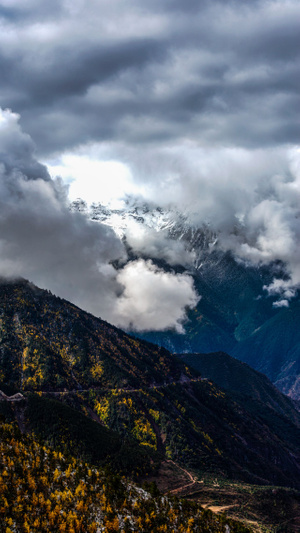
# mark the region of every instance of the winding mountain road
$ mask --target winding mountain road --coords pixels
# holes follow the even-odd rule
[[[167,383],[159,384],[153,384],[147,387],[142,387],[138,389],[128,388],[115,388],[95,387],[91,387],[87,389],[82,389],[84,388],[77,389],[58,391],[22,391],[25,392],[31,392],[44,395],[51,395],[56,396],[72,394],[95,391],[112,391],[126,393],[136,393],[142,390],[152,390],[165,388],[174,385],[185,385],[191,383],[203,381],[207,380],[207,378],[197,377],[199,378],[186,378],[171,382]],[[26,399],[20,391],[12,396],[8,396],[1,391],[0,392],[0,400],[7,401],[20,401]]]
[[[196,484],[198,482],[196,478],[187,470],[182,467],[173,461],[169,459],[167,459],[166,462],[169,463],[173,464],[174,466],[178,468],[182,471],[187,475],[191,482],[187,484],[181,486],[168,492],[169,494],[173,494],[175,495],[181,492],[185,489],[189,488]]]

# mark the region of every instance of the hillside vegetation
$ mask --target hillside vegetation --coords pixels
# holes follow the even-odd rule
[[[0,452],[2,459],[0,466],[0,527],[6,533],[49,533],[49,531],[65,533],[122,533],[133,532],[146,533],[150,532],[191,533],[226,533],[229,527],[232,533],[246,533],[251,531],[240,523],[223,516],[216,516],[211,512],[192,502],[152,495],[148,492],[137,487],[118,475],[98,469],[73,457],[66,458],[62,453],[43,445],[32,438],[22,436],[12,424],[1,422],[0,427]]]
[[[288,419],[273,411],[271,416],[262,416],[252,404],[246,405],[233,398],[215,385],[202,379],[199,374],[165,350],[131,337],[114,327],[82,311],[75,306],[21,280],[15,283],[7,283],[0,286],[1,336],[0,369],[2,376],[0,388],[10,387],[10,391],[42,394],[43,398],[27,399],[23,419],[27,420],[26,425],[50,443],[69,440],[74,444],[74,451],[85,453],[89,459],[94,452],[83,442],[88,432],[82,431],[76,438],[72,416],[65,416],[62,422],[53,420],[53,409],[38,403],[44,400],[58,400],[116,432],[123,439],[130,439],[150,453],[149,461],[153,463],[152,453],[156,453],[192,468],[200,476],[205,478],[213,475],[249,482],[299,487],[300,472],[299,459],[299,429]],[[111,439],[111,451],[116,450],[115,434],[109,434]],[[55,412],[62,413],[62,407]],[[108,434],[102,435],[105,441]]]
[[[135,387],[146,386],[179,380],[184,372],[191,378],[196,373],[178,362],[167,350],[133,338],[107,323],[84,312],[77,307],[44,291],[25,281],[21,281],[14,283],[0,283],[0,382],[17,390],[40,391],[79,390],[94,387]]]
[[[174,468],[176,479],[187,475],[190,487],[235,482],[269,486],[271,491],[273,485],[299,489],[300,469],[299,429],[293,408],[285,413],[251,396],[239,396],[225,391],[166,350],[132,337],[70,304],[24,281],[0,284],[0,367],[1,377],[0,412],[6,424],[17,423],[25,439],[29,436],[40,446],[51,448],[70,462],[73,457],[98,469],[110,467],[135,480],[155,479],[160,485],[166,466]],[[186,531],[192,527],[192,522],[184,525]],[[176,481],[175,487],[185,488]],[[7,516],[13,516],[11,507]],[[153,532],[160,530],[153,526]]]

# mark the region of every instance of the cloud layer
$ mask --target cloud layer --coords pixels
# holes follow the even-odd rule
[[[142,158],[131,151],[132,168],[137,181],[144,182],[146,175],[150,177],[146,193],[148,198],[166,207],[172,205],[187,216],[193,225],[200,227],[205,224],[218,235],[218,245],[221,249],[232,251],[237,258],[253,265],[269,264],[279,260],[286,266],[286,274],[283,280],[277,279],[273,284],[266,288],[270,294],[289,300],[300,286],[300,150],[295,147],[262,148],[253,150],[242,148],[219,148],[205,149],[190,142],[183,146],[157,148],[155,152],[144,150]],[[167,248],[172,255],[172,247],[165,247],[165,233],[144,234],[129,228],[128,240],[133,247],[146,255],[146,249],[152,250],[153,257],[159,257],[159,250],[163,253]],[[181,258],[182,264],[187,264],[191,258],[180,253],[180,241],[177,250],[173,250],[175,257]]]
[[[47,7],[40,1],[6,1],[1,3],[0,63],[1,71],[0,101],[4,107],[9,107],[21,113],[23,127],[39,144],[39,150],[47,153],[91,141],[121,141],[131,145],[147,145],[191,139],[207,146],[241,146],[251,148],[297,143],[299,139],[299,123],[295,109],[299,108],[299,26],[300,5],[297,0],[262,0],[238,3],[234,0],[192,1],[143,2],[139,0],[86,3],[80,0],[58,0]]]
[[[169,265],[173,266],[180,265],[187,267],[192,266],[196,258],[194,252],[188,251],[184,243],[180,241],[171,239],[167,230],[162,229],[159,231],[146,225],[142,225],[133,220],[128,222],[125,232],[127,242],[134,252],[139,256],[149,257],[155,259],[160,259],[164,261]]]
[[[285,305],[300,284],[299,175],[299,141],[300,127],[297,111],[300,107],[299,84],[300,61],[299,40],[300,5],[298,0],[257,0],[241,2],[230,0],[179,1],[103,0],[87,3],[82,0],[56,0],[47,5],[39,0],[2,0],[0,10],[0,104],[21,114],[21,125],[30,137],[22,133],[22,143],[13,141],[20,134],[16,120],[9,119],[1,143],[3,216],[3,261],[18,273],[35,255],[13,253],[18,217],[14,205],[29,218],[26,223],[31,232],[36,221],[45,226],[38,239],[55,227],[42,263],[36,250],[36,270],[32,273],[55,271],[54,240],[72,256],[77,241],[79,258],[70,260],[70,273],[76,263],[80,266],[74,276],[74,285],[79,284],[80,270],[87,272],[86,288],[82,290],[81,302],[101,276],[108,277],[111,294],[119,294],[118,283],[109,261],[124,252],[118,241],[107,228],[96,229],[81,217],[68,214],[65,201],[66,191],[60,183],[51,180],[45,167],[39,164],[33,154],[31,137],[37,146],[38,160],[66,162],[78,154],[89,157],[90,151],[102,162],[113,160],[126,166],[132,190],[141,190],[148,200],[160,205],[176,205],[198,224],[206,223],[220,234],[219,245],[234,252],[241,259],[257,264],[279,260],[286,264],[288,278],[276,281],[266,290],[280,296],[279,305]],[[158,236],[151,231],[142,236],[133,230],[128,233],[129,243],[145,257],[163,258],[175,265],[177,256],[186,265],[190,259],[180,245],[170,244],[165,235]],[[67,292],[71,277],[57,284]],[[113,304],[108,295],[106,307],[113,318]],[[152,275],[152,266],[143,263]],[[9,242],[9,231],[15,236]],[[95,176],[95,191],[99,185]]]

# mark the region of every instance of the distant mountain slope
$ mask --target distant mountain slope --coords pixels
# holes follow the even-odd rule
[[[271,282],[271,272],[264,269],[246,267],[238,263],[228,254],[212,253],[204,259],[202,266],[193,273],[194,281],[201,298],[196,308],[188,312],[188,320],[185,325],[185,334],[181,335],[173,331],[137,333],[139,337],[158,344],[176,353],[206,353],[224,351],[245,362],[257,370],[264,373],[280,390],[295,400],[300,398],[300,302],[298,297],[291,301],[289,308],[273,308],[274,299],[263,296],[263,287]]]
[[[253,369],[246,364],[234,358],[223,352],[203,354],[183,354],[179,356],[181,360],[201,373],[202,376],[212,380],[221,387],[242,396],[247,396],[271,408],[290,419],[294,423],[300,427],[300,412],[296,410],[292,400],[280,392],[270,381],[265,375]]]
[[[290,308],[285,308],[267,321],[247,338],[237,345],[232,351],[233,355],[253,366],[260,371],[264,373],[284,392],[295,399],[300,399],[300,303],[296,301],[291,303]]]
[[[184,335],[171,331],[138,333],[139,337],[155,342],[177,353],[183,352],[198,353],[221,351],[232,352],[241,340],[246,339],[254,330],[271,317],[275,316],[278,311],[272,307],[273,299],[261,298],[263,284],[268,284],[272,278],[269,270],[247,267],[236,262],[230,253],[225,253],[217,251],[202,253],[202,263],[192,273],[196,289],[201,298],[196,308],[189,312]]]
[[[300,487],[300,464],[299,429],[288,419],[272,410],[272,416],[268,413],[262,417],[253,403],[248,404],[240,402],[211,383],[200,378],[198,373],[164,349],[136,339],[64,301],[24,281],[0,285],[1,338],[0,353],[1,390],[7,393],[22,391],[25,396],[32,390],[46,398],[58,400],[95,419],[124,437],[133,439],[151,453],[157,451],[164,457],[170,458],[196,471],[200,477],[215,476],[261,484],[272,484],[295,487]],[[74,435],[71,420],[70,435]]]

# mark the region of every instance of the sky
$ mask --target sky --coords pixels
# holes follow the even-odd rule
[[[0,205],[0,276],[21,275],[92,312],[125,328],[160,329],[172,327],[182,332],[186,308],[196,305],[201,295],[196,294],[191,276],[162,271],[151,262],[142,259],[126,264],[126,251],[117,236],[107,227],[93,224],[82,214],[69,213],[68,202],[79,196],[90,202],[119,204],[125,196],[133,195],[164,207],[172,205],[188,214],[195,224],[209,224],[220,236],[220,246],[251,264],[268,264],[276,259],[284,262],[288,276],[271,284],[267,290],[278,295],[278,305],[287,305],[300,283],[300,162],[299,141],[300,5],[298,0],[219,0],[166,0],[162,2],[155,0],[52,0],[5,0],[0,2]],[[111,264],[121,260],[122,268],[116,271]],[[162,235],[161,246],[167,248],[166,237]],[[132,243],[139,238],[131,235]]]

